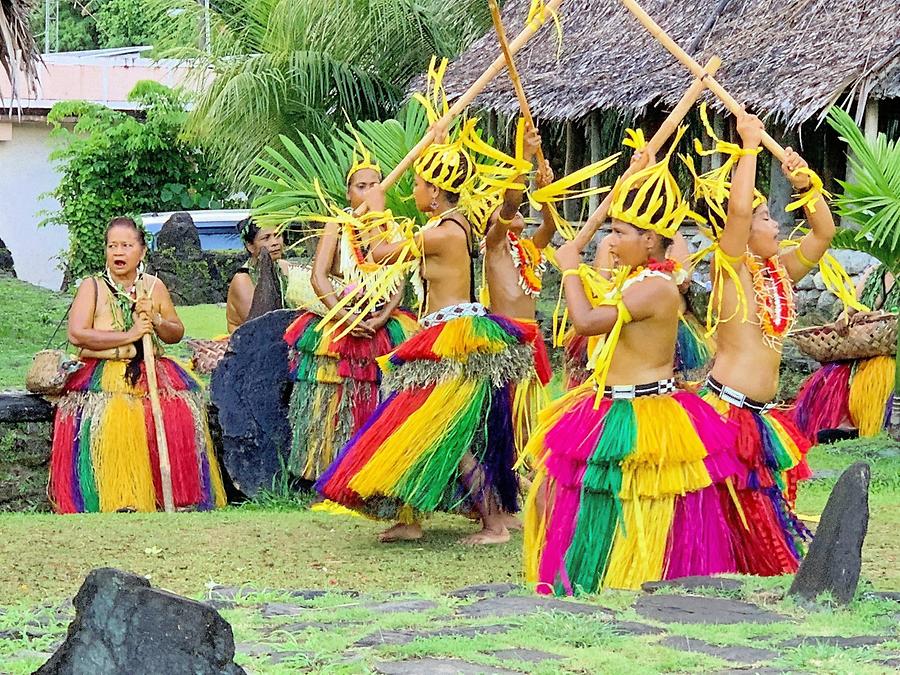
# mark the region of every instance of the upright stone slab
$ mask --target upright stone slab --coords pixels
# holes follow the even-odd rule
[[[857,462],[849,467],[840,477],[834,487],[823,512],[815,536],[790,588],[789,593],[812,601],[822,592],[830,592],[836,600],[844,604],[851,602],[857,588],[861,566],[861,552],[868,525],[868,490],[870,479],[870,466],[864,462]]]
[[[102,568],[91,571],[74,600],[76,617],[69,626],[66,640],[49,660],[36,671],[36,675],[120,675],[124,673],[190,673],[194,675],[246,675],[244,670],[233,662],[235,648],[231,627],[216,611],[207,605],[150,587],[149,582],[141,577],[110,568]]]
[[[297,310],[276,310],[243,324],[231,336],[228,350],[211,377],[210,397],[217,409],[222,432],[222,461],[235,487],[244,495],[251,498],[261,489],[271,488],[273,479],[286,463],[290,450],[291,430],[288,418],[289,400],[292,387],[288,365],[288,346],[283,339],[284,331],[299,314]]]
[[[267,249],[263,248],[258,257],[258,278],[247,320],[255,319],[271,311],[284,308],[280,284],[275,267],[276,263],[271,258]]]

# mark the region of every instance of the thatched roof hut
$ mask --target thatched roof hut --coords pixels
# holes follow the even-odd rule
[[[900,97],[900,13],[896,0],[643,0],[642,6],[683,47],[702,63],[715,54],[724,62],[716,79],[754,112],[787,127],[797,127],[835,103],[855,102],[860,120],[868,98]],[[597,109],[641,113],[649,107],[668,107],[677,100],[691,79],[686,69],[658,44],[618,1],[614,0],[564,0],[560,10],[564,36],[558,58],[556,37],[551,25],[545,28],[516,56],[523,82],[536,117],[553,121],[578,121]],[[464,90],[499,53],[493,30],[477,41],[449,67],[444,87],[451,96]],[[498,77],[474,103],[477,107],[507,115],[516,115],[518,107],[507,77]],[[508,34],[521,30],[529,0],[508,0],[503,13]]]

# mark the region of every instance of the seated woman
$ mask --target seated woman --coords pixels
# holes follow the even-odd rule
[[[258,263],[260,253],[265,247],[274,263],[280,284],[282,301],[281,306],[285,308],[290,265],[283,258],[283,238],[274,228],[261,228],[249,217],[240,221],[236,226],[250,258],[234,275],[228,289],[226,315],[228,334],[232,333],[247,320],[253,300],[254,293],[258,279]]]
[[[178,343],[185,332],[165,284],[142,270],[146,246],[144,234],[130,217],[112,218],[106,233],[106,271],[86,279],[80,285],[71,308],[68,323],[68,340],[78,349],[86,367],[70,376],[57,408],[52,445],[49,494],[57,513],[133,511],[152,512],[163,502],[156,433],[152,416],[141,340],[145,334],[151,335],[157,352],[156,371],[170,462],[175,507],[207,510],[226,505],[222,479],[209,434],[204,400],[199,384],[175,362],[161,356],[161,343]]]

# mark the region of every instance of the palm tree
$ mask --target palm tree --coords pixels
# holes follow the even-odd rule
[[[149,11],[155,12],[157,24],[167,29],[157,44],[158,54],[193,60],[199,82],[203,82],[185,132],[202,140],[219,160],[226,178],[236,189],[247,190],[249,176],[266,146],[285,151],[280,136],[299,142],[299,132],[324,137],[347,121],[387,119],[397,112],[411,77],[424,71],[431,55],[454,56],[491,23],[485,0],[216,0],[206,15],[203,5],[193,0],[152,0]],[[210,36],[197,44],[197,33]]]
[[[11,84],[9,107],[18,99],[23,78],[26,87],[35,92],[38,76],[37,68],[42,61],[30,29],[29,20],[31,12],[31,3],[27,0],[0,0],[0,72],[4,73]],[[6,101],[0,95],[0,104],[6,105]]]
[[[838,213],[858,224],[858,229],[841,228],[832,244],[837,247],[866,252],[876,258],[893,276],[895,280],[900,280],[900,142],[888,140],[885,134],[877,134],[876,138],[869,141],[847,113],[835,106],[828,112],[828,122],[848,145],[851,152],[848,156],[848,174],[852,175],[852,181],[838,181],[843,189],[843,194],[837,195],[835,201]],[[890,421],[891,433],[900,439],[900,358],[895,373],[894,405]],[[898,334],[898,356],[900,356],[900,334]]]

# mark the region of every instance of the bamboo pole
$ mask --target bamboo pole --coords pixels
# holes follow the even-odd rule
[[[705,86],[718,97],[729,111],[736,116],[743,115],[745,111],[744,107],[725,90],[713,77],[704,73],[703,67],[678,45],[646,12],[635,0],[619,0],[629,10],[648,31],[652,36],[698,78],[705,77]],[[781,163],[785,159],[785,149],[764,131],[762,135],[762,145],[776,157]]]
[[[442,118],[432,125],[417,145],[413,147],[404,159],[382,180],[381,185],[385,189],[395,183],[429,145],[433,141],[437,129],[448,123],[462,112],[495,77],[506,68],[506,57],[501,53],[484,72],[454,104]],[[510,55],[514,55],[531,39],[558,8],[564,0],[549,0],[544,8],[542,13],[526,25],[524,29],[509,43],[509,49]]]
[[[518,100],[521,113],[527,125],[535,127],[529,104],[508,43],[497,0],[489,0],[489,4],[493,22],[502,54],[506,64],[508,75],[512,84]],[[536,155],[539,166],[543,166],[545,160],[542,148],[538,147]]]
[[[143,356],[156,438],[163,497],[164,509],[167,513],[175,513],[172,483],[170,459],[160,399],[155,364],[154,345],[150,334],[142,335]]]

